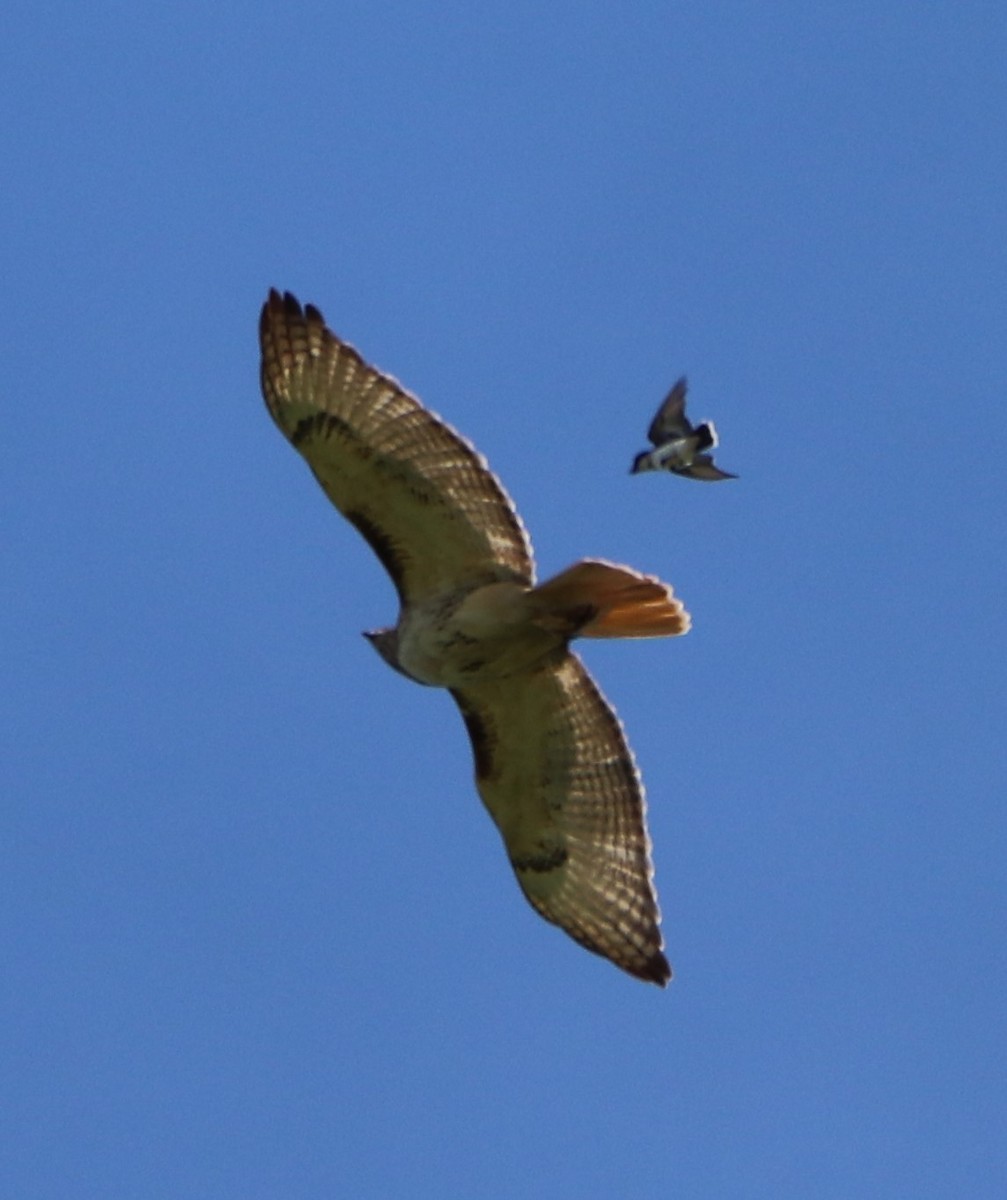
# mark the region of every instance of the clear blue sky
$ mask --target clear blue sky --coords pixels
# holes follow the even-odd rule
[[[17,1200],[86,1198],[694,1198],[1003,1197],[1007,1192],[1004,492],[1007,298],[1007,14],[996,3],[339,4],[21,4],[2,17],[4,365],[0,893],[0,1195]],[[671,580],[694,616],[693,632],[674,642],[590,645],[585,656],[624,720],[645,776],[672,982],[666,993],[631,980],[539,920],[522,899],[473,786],[469,744],[450,699],[389,672],[358,632],[395,618],[392,585],[269,421],[258,391],[257,315],[270,284],[319,305],[334,328],[478,443],[519,504],[546,574],[586,554],[627,562]],[[732,484],[627,475],[657,401],[680,373],[690,376],[692,416],[715,418]]]

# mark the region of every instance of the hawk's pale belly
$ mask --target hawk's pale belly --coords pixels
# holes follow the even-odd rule
[[[421,683],[451,688],[529,670],[565,646],[569,633],[547,628],[536,622],[528,587],[514,583],[504,582],[491,584],[471,592],[453,594],[408,612],[399,627],[397,654],[399,668]]]
[[[477,790],[502,835],[509,861],[529,903],[576,941],[638,978],[663,986],[672,974],[662,948],[641,782],[618,718],[569,644],[572,637],[638,638],[675,636],[689,629],[689,617],[669,586],[626,566],[585,558],[536,586],[531,544],[510,498],[474,447],[389,376],[374,369],[327,328],[317,309],[271,291],[260,319],[263,393],[271,415],[338,509],[368,541],[396,587],[400,605],[398,624],[366,635],[387,663],[419,683],[450,689],[472,742]],[[656,448],[693,433],[677,409],[650,440]],[[671,401],[685,403],[683,380]],[[724,478],[710,463],[705,478]]]

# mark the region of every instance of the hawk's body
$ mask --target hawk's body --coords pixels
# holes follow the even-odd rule
[[[472,742],[479,793],[499,828],[521,886],[536,909],[587,947],[641,978],[664,984],[671,974],[663,955],[640,782],[620,724],[568,642],[574,637],[662,636],[685,632],[689,618],[667,586],[628,568],[586,559],[536,588],[530,543],[513,504],[478,452],[393,380],[373,369],[327,329],[318,310],[272,291],[261,320],[263,393],[274,420],[307,461],[330,498],[371,544],[398,589],[401,613],[396,627],[367,635],[389,664],[420,683],[448,688],[459,706]]]

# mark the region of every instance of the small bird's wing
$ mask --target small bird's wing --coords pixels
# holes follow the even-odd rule
[[[260,324],[262,392],[274,421],[307,462],[332,502],[369,542],[394,582],[404,605],[443,591],[502,580],[533,583],[531,543],[512,501],[481,455],[463,438],[392,379],[366,364],[356,351],[327,330],[319,310],[273,290],[263,308]]]
[[[739,478],[738,476],[721,470],[714,463],[711,455],[700,454],[696,456],[690,466],[673,468],[675,472],[698,480],[709,481],[716,481]]]
[[[672,974],[663,953],[641,782],[619,720],[576,655],[565,651],[560,659],[535,671],[452,690],[473,744],[477,789],[502,834],[513,869],[528,900],[542,916],[564,929],[573,939],[638,978],[664,985]]]
[[[685,416],[685,409],[687,386],[687,379],[683,377],[677,380],[660,406],[648,430],[648,438],[655,447],[686,436],[693,432],[693,426]]]

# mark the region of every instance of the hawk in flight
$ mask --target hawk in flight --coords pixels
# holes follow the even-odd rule
[[[365,634],[388,664],[417,683],[448,688],[459,708],[473,747],[476,786],[502,837],[517,880],[534,909],[582,945],[640,979],[665,985],[671,974],[662,946],[641,783],[620,722],[569,643],[575,637],[653,637],[683,634],[690,619],[668,585],[623,566],[588,558],[536,586],[531,545],[512,501],[477,450],[390,377],[377,371],[327,328],[318,309],[272,290],[261,314],[262,388],[267,407],[278,427],[306,461],[329,498],[370,544],[393,581],[401,605],[396,626]]]
[[[684,376],[676,382],[659,408],[648,430],[648,437],[655,449],[636,455],[630,473],[664,469],[691,478],[708,481],[718,481],[738,477],[717,468],[711,454],[704,452],[714,449],[719,443],[713,422],[706,422],[694,427],[685,415],[687,382]]]

